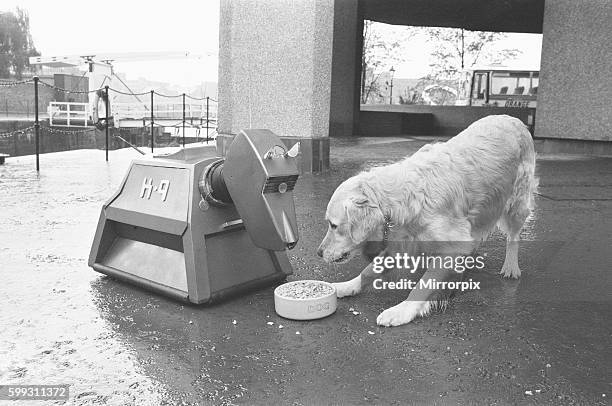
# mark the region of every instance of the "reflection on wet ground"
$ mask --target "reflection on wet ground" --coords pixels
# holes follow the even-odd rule
[[[403,299],[403,293],[368,293],[340,301],[337,313],[323,320],[307,322],[286,321],[274,314],[272,287],[210,307],[184,305],[94,273],[86,263],[101,204],[115,190],[135,152],[126,149],[112,152],[107,166],[102,151],[74,151],[42,155],[40,176],[35,174],[33,157],[10,158],[0,169],[0,358],[0,383],[65,383],[72,384],[70,404],[333,404],[399,404],[428,402],[506,404],[605,404],[612,394],[611,301],[612,160],[543,157],[538,164],[541,187],[537,211],[525,228],[521,250],[522,278],[518,281],[502,281],[497,274],[504,257],[503,237],[496,234],[487,247],[487,268],[469,276],[481,282],[482,290],[457,295],[446,311],[398,328],[378,328],[374,321],[379,312]],[[314,253],[325,228],[323,213],[334,188],[344,179],[367,167],[395,161],[423,146],[422,140],[393,138],[369,139],[332,139],[332,170],[326,174],[302,175],[295,190],[301,241],[289,255],[295,272],[291,279],[315,278],[330,281],[344,280],[358,272],[366,263],[359,259],[342,266],[328,267]]]

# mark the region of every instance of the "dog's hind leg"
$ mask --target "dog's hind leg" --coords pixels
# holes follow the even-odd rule
[[[507,234],[506,253],[504,263],[500,272],[503,277],[510,278],[519,278],[521,274],[518,262],[518,256],[520,236],[520,232],[526,220],[534,206],[533,193],[537,187],[537,179],[534,177],[533,166],[524,164],[519,167],[519,173],[515,183],[512,195],[507,203],[503,214],[497,225]]]
[[[508,278],[514,278],[516,279],[520,277],[521,273],[518,263],[518,256],[519,244],[520,238],[518,233],[510,232],[507,237],[505,259],[501,271],[499,272],[503,277]]]

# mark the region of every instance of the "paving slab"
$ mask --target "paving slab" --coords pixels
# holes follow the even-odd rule
[[[11,158],[0,171],[0,384],[37,383],[70,383],[71,397],[67,404],[263,404],[588,404],[606,404],[612,393],[612,273],[612,159],[556,156],[541,156],[537,168],[541,187],[536,210],[523,231],[520,259],[523,275],[518,281],[501,280],[498,274],[504,255],[503,236],[495,234],[488,246],[489,257],[485,269],[469,276],[480,281],[482,289],[457,295],[446,310],[397,328],[376,327],[376,315],[405,298],[405,293],[365,292],[358,296],[339,300],[338,312],[322,320],[302,322],[286,320],[274,314],[273,286],[212,306],[195,306],[179,303],[103,276],[87,267],[87,258],[102,203],[115,191],[136,151],[125,149],[110,152],[110,163],[104,162],[104,151],[82,150],[41,155],[41,173],[35,173],[33,156]],[[356,275],[366,263],[362,258],[340,266],[325,265],[314,253],[325,231],[324,209],[337,184],[367,167],[393,162],[416,151],[425,141],[411,138],[332,139],[331,170],[327,173],[301,176],[295,189],[300,241],[289,255],[295,271],[289,280],[310,279],[341,281]]]

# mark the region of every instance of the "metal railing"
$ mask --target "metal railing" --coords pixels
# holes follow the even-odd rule
[[[90,108],[88,103],[70,102],[50,102],[48,108],[49,122],[50,126],[65,127],[88,127],[88,121],[91,116]]]
[[[0,134],[0,139],[11,137],[16,137],[21,134],[29,134],[33,130],[35,137],[36,170],[40,171],[40,138],[42,130],[41,123],[42,114],[39,110],[39,86],[44,86],[63,93],[85,95],[91,97],[93,93],[97,93],[97,97],[104,96],[105,112],[110,112],[109,117],[98,117],[97,122],[93,123],[92,109],[89,103],[73,102],[50,102],[47,108],[50,126],[43,130],[48,133],[70,135],[82,132],[93,132],[97,129],[105,131],[105,155],[108,162],[109,141],[111,121],[130,120],[142,120],[142,128],[150,128],[150,144],[152,153],[155,145],[155,129],[161,126],[169,126],[178,129],[182,126],[182,143],[184,148],[187,127],[196,129],[196,140],[200,135],[200,130],[205,130],[206,142],[210,140],[210,130],[216,133],[218,107],[218,101],[210,97],[195,97],[184,93],[176,95],[163,94],[153,90],[141,93],[127,92],[111,88],[107,85],[100,89],[84,90],[72,90],[59,87],[41,80],[37,75],[30,79],[11,81],[0,81],[0,88],[8,87],[33,85],[34,95],[34,125],[24,127]],[[140,103],[113,103],[115,112],[110,105],[109,92],[136,97]],[[155,95],[161,98],[170,99],[178,99],[182,102],[166,103],[155,103]],[[137,97],[150,94],[150,103],[146,104]],[[87,129],[69,130],[57,129],[53,127],[79,127]],[[134,148],[136,147],[120,136],[113,135]],[[5,108],[8,116],[8,103],[5,99]]]
[[[186,120],[206,118],[207,114],[207,108],[205,103],[188,103],[183,106],[182,103],[155,103],[154,108],[154,114],[156,119],[177,120],[182,120],[183,116],[183,111]],[[126,119],[139,120],[149,117],[151,113],[150,106],[142,103],[132,103],[118,102],[116,103],[111,103],[111,111],[116,120]],[[208,115],[210,121],[216,121],[217,117],[217,110],[216,106],[209,106]]]

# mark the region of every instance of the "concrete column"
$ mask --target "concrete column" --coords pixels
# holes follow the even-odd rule
[[[593,0],[586,2],[571,0],[546,0],[544,16],[542,56],[535,136],[567,140],[612,141],[612,87],[611,82],[612,48],[609,41],[612,36],[612,2],[605,0]],[[587,146],[583,144],[577,152],[589,152]]]
[[[356,135],[359,115],[361,56],[361,49],[363,45],[363,21],[358,9],[359,1],[355,0],[334,0],[334,21],[331,86],[330,125],[329,132],[331,136],[351,136]]]
[[[245,128],[267,128],[279,135],[290,144],[296,142],[291,137],[298,137],[302,143],[302,171],[307,172],[323,171],[329,167],[329,135],[351,135],[353,119],[353,94],[355,46],[355,31],[357,24],[357,2],[353,0],[221,0],[220,17],[219,88],[219,147],[223,152],[233,135]]]

